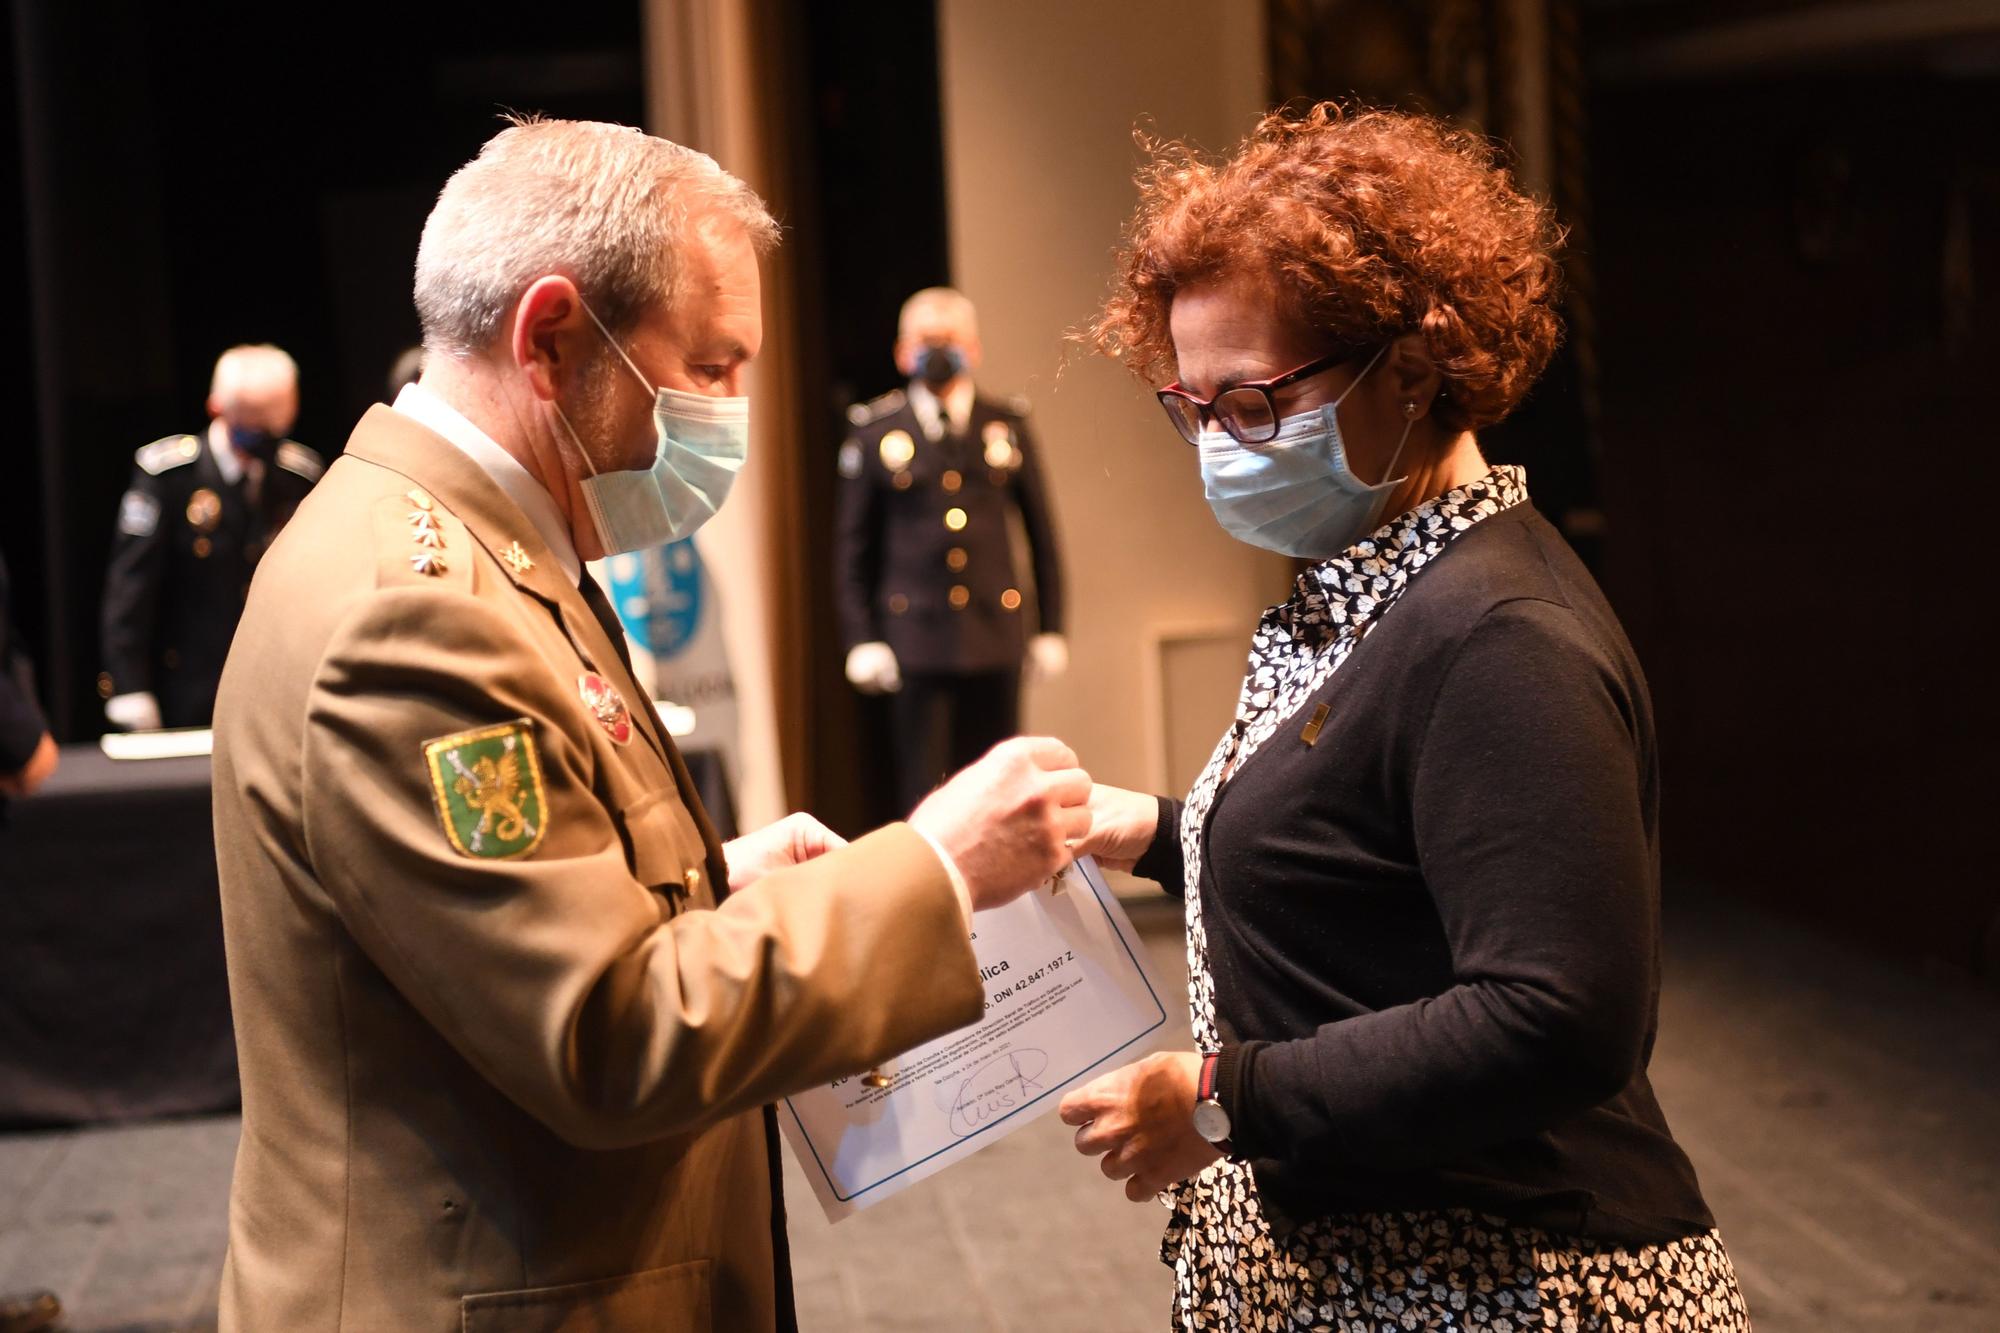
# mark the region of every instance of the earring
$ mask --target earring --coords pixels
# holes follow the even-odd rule
[[[1407,401],[1403,404],[1403,409],[1405,417],[1413,420],[1417,412],[1417,403],[1413,400]]]

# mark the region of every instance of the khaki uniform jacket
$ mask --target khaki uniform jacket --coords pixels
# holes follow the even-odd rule
[[[502,490],[459,449],[390,409],[376,406],[261,564],[222,682],[215,732],[215,827],[244,1107],[221,1303],[223,1330],[759,1330],[780,1319],[767,1103],[782,1094],[852,1072],[980,1017],[981,988],[959,905],[942,864],[915,830],[898,824],[736,893],[680,758],[585,601]],[[615,699],[579,680],[594,673],[629,705],[622,744]]]

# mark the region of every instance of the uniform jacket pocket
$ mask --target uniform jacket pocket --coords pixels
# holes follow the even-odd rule
[[[674,791],[655,791],[622,808],[619,813],[634,878],[647,887],[667,894],[678,904],[712,908],[716,901],[707,880],[705,847],[693,818]]]
[[[700,1259],[614,1278],[565,1285],[469,1295],[462,1298],[462,1333],[626,1333],[637,1330],[712,1330],[713,1259]]]

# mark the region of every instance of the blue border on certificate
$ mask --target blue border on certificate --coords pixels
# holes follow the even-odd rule
[[[842,1203],[850,1203],[871,1191],[1000,1126],[1053,1094],[1053,1090],[1041,1094],[961,1139],[848,1194],[843,1194],[826,1167],[817,1147],[788,1097],[785,1106],[833,1196]],[[1155,1022],[1127,1041],[1057,1082],[1056,1086],[1061,1087],[1116,1056],[1165,1024],[1166,1013],[1146,969],[1135,956],[1130,943],[1103,901],[1104,891],[1090,873],[1079,872],[1079,876],[1091,890],[1093,900],[1103,913],[1154,1003],[1158,1017]]]

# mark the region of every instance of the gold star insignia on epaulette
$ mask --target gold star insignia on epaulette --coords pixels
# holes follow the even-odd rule
[[[428,511],[432,509],[433,503],[430,497],[421,490],[413,489],[407,492],[407,497],[416,509],[423,511]]]
[[[432,576],[442,575],[446,571],[447,567],[440,553],[432,550],[419,550],[409,557],[413,569],[416,573]]]
[[[534,568],[534,562],[518,541],[514,541],[500,553],[500,557],[517,576]]]

